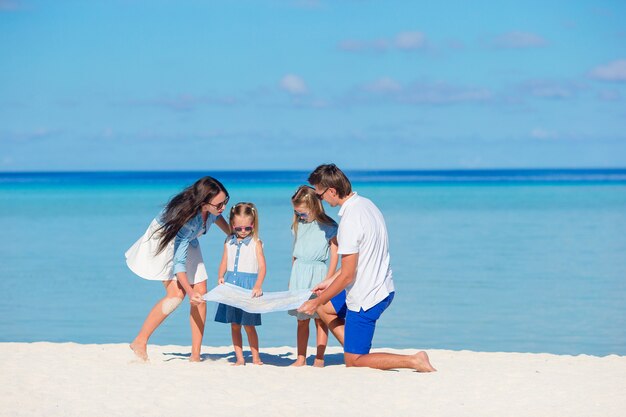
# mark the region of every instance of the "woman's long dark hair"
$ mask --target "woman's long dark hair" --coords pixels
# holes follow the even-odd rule
[[[161,220],[163,224],[158,230],[160,234],[160,240],[157,253],[163,251],[168,244],[173,240],[184,224],[197,215],[202,205],[208,204],[211,200],[221,192],[224,192],[228,198],[228,193],[222,183],[210,176],[206,176],[198,180],[192,185],[185,189],[169,201],[166,206]]]

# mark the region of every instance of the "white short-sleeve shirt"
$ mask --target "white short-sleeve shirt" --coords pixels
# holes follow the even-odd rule
[[[337,237],[338,241],[338,253],[342,255],[358,253],[358,260],[356,274],[353,283],[346,288],[347,294],[346,302],[348,309],[354,311],[367,310],[386,298],[394,290],[388,245],[388,234],[383,216],[379,209],[368,199],[360,196],[356,192],[343,203],[339,212],[340,220]]]

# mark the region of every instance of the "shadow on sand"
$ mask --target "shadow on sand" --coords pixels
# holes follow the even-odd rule
[[[275,354],[270,354],[261,352],[260,357],[264,364],[268,365],[285,367],[291,365],[295,360],[295,354],[290,352]],[[226,359],[230,362],[235,362],[235,352],[231,351],[227,353],[217,354],[201,354],[202,361],[216,361]],[[342,353],[325,354],[325,365],[344,365],[344,357]],[[181,360],[188,360],[191,353],[169,352],[162,353],[165,357],[164,361]],[[244,350],[244,357],[247,363],[252,363],[252,358],[250,350]],[[314,362],[315,355],[309,355],[306,362],[310,365]]]

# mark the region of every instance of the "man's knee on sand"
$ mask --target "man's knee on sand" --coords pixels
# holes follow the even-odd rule
[[[345,366],[348,367],[355,367],[359,366],[358,363],[358,358],[362,356],[361,354],[355,354],[344,352],[344,358]]]

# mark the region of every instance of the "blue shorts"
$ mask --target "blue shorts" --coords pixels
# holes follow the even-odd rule
[[[340,318],[345,319],[347,310],[346,299],[346,291],[342,290],[340,293],[333,297],[330,301],[334,308],[337,314]]]
[[[348,310],[345,303],[345,291],[343,294],[343,306],[341,303],[341,293],[334,297],[331,301],[335,310],[341,318],[345,317],[344,346],[344,352],[354,354],[365,354],[369,353],[371,348],[376,322],[384,311],[391,303],[394,297],[395,293],[391,292],[387,297],[374,306],[365,311],[361,308],[359,312]]]

